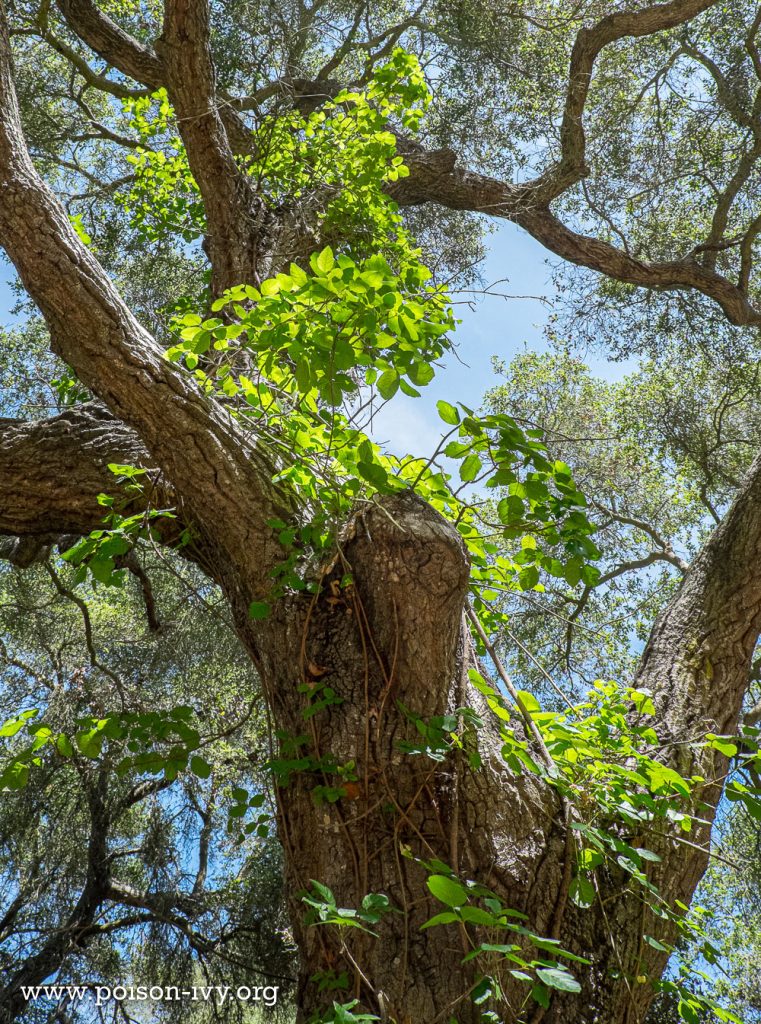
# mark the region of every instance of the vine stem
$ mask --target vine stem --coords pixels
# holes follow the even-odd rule
[[[541,751],[547,767],[552,773],[555,763],[546,745],[543,737],[520,695],[506,671],[493,645],[487,636],[472,606],[469,603],[466,607],[466,614],[483,644],[510,696],[520,713],[528,729]]]
[[[468,603],[466,607],[466,615],[473,626],[501,679],[541,752],[549,772],[553,774],[555,763],[540,731],[503,665],[493,645],[487,636],[472,606]],[[562,804],[565,827],[565,853],[560,893],[553,917],[550,938],[559,939],[568,899],[569,888],[572,878],[572,860],[574,837],[572,828],[573,810],[570,800],[562,790],[557,789]],[[545,1015],[545,1007],[538,1006],[529,1024],[539,1024]]]

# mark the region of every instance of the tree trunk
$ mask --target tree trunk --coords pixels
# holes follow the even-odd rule
[[[278,728],[291,735],[309,737],[299,754],[355,766],[345,796],[334,803],[319,799],[317,785],[341,786],[341,777],[330,771],[297,772],[280,791],[280,832],[286,855],[292,921],[302,960],[298,999],[300,1022],[326,1003],[314,978],[322,974],[347,972],[352,992],[367,1010],[401,1021],[430,1021],[468,992],[468,978],[460,963],[464,954],[460,935],[449,927],[420,931],[420,926],[442,908],[426,891],[424,871],[401,851],[453,865],[459,858],[458,783],[455,765],[403,754],[398,743],[415,735],[399,704],[425,718],[453,711],[462,701],[463,662],[467,654],[460,625],[467,580],[467,561],[456,534],[423,505],[410,496],[357,517],[342,547],[346,555],[322,578],[319,598],[291,602],[273,625],[272,655],[262,657],[262,672]],[[377,939],[359,930],[304,926],[307,907],[300,899],[313,878],[332,889],[339,907],[357,908],[367,893],[385,893],[394,909],[379,923]],[[309,695],[298,690],[306,685],[332,688],[340,701],[311,716]],[[477,1019],[463,1000],[461,1020]]]
[[[442,761],[403,752],[399,744],[422,739],[404,710],[425,720],[483,701],[467,679],[467,667],[476,665],[463,615],[468,576],[467,560],[458,532],[413,494],[403,494],[356,516],[341,543],[342,555],[323,574],[318,595],[291,599],[279,606],[256,643],[256,657],[280,740],[281,759],[313,758],[317,762],[293,773],[278,790],[280,838],[284,846],[291,918],[301,957],[298,1003],[300,1023],[332,1001],[359,998],[363,1009],[400,1024],[456,1020],[466,1024],[480,1020],[481,1008],[473,1006],[468,993],[482,973],[477,965],[461,964],[476,937],[453,925],[420,930],[425,921],[446,909],[425,888],[426,871],[413,859],[436,860],[497,891],[510,907],[530,914],[540,930],[549,928],[563,872],[565,845],[555,796],[532,777],[511,778],[500,756],[501,742],[490,723],[467,741],[478,744],[483,767],[470,772],[463,751],[453,751]],[[305,925],[308,906],[301,899],[314,879],[331,889],[340,908],[358,908],[367,893],[386,894],[392,908],[373,929],[378,938],[356,929]],[[317,980],[346,973],[350,990],[326,995]],[[327,686],[335,693],[334,702],[312,714]],[[343,790],[334,803],[320,795],[324,786]],[[345,779],[333,769],[353,764]],[[301,737],[295,753],[285,737]],[[251,631],[250,621],[241,618],[244,636]]]

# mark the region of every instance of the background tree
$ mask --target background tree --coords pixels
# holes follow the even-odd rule
[[[189,595],[189,585],[208,586],[187,567],[159,563],[154,556],[149,578],[139,563],[133,585],[94,593],[71,589],[71,571],[48,562],[22,571],[7,567],[3,573],[3,718],[12,720],[20,708],[36,708],[49,726],[78,738],[71,746],[47,749],[31,786],[4,795],[0,820],[0,881],[3,910],[0,937],[0,1009],[5,1020],[87,1020],[92,1006],[67,999],[30,998],[27,989],[54,977],[59,985],[123,984],[228,985],[277,985],[281,1013],[287,1010],[292,977],[292,947],[285,918],[278,851],[263,825],[248,826],[271,815],[262,798],[261,768],[269,754],[265,727],[257,713],[257,684],[236,643],[231,644],[224,609],[212,595]],[[78,722],[116,708],[134,718],[135,727],[126,743],[91,746]],[[240,1019],[246,1008],[235,1000],[214,1009],[210,1000],[185,1004],[168,1001],[153,1009],[159,1019]],[[163,742],[152,737],[149,754],[137,754],[136,765],[114,770],[142,728],[149,730],[162,709],[181,727]],[[183,737],[190,741],[201,775],[161,773],[149,762]],[[141,1006],[106,1004],[99,1010],[104,1019],[131,1019]],[[261,809],[247,809],[250,797]]]

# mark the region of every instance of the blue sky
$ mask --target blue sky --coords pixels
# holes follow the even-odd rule
[[[489,252],[481,268],[486,287],[493,286],[495,292],[524,297],[504,298],[499,295],[461,294],[454,297],[457,302],[456,315],[462,321],[456,334],[457,356],[451,356],[418,400],[399,394],[375,416],[373,435],[379,441],[384,440],[398,453],[408,452],[423,453],[435,448],[442,426],[435,411],[435,404],[440,398],[478,408],[485,392],[496,380],[492,365],[492,356],[509,359],[525,346],[535,349],[544,346],[543,329],[551,312],[553,292],[547,251],[520,228],[508,222],[500,222],[493,234],[487,237]]]
[[[436,448],[442,425],[435,411],[436,400],[444,399],[478,408],[486,391],[497,382],[492,365],[492,357],[497,356],[508,361],[523,348],[538,350],[546,347],[544,329],[552,312],[555,293],[552,283],[551,254],[522,229],[504,220],[487,239],[489,252],[481,268],[485,284],[496,291],[514,297],[504,298],[496,295],[459,295],[456,300],[472,299],[475,306],[457,305],[457,315],[462,321],[456,335],[457,357],[450,356],[445,367],[423,391],[421,398],[412,399],[399,394],[375,416],[373,434],[376,441],[386,441],[398,455],[410,452],[424,454]],[[610,363],[600,358],[590,358],[589,362],[596,373],[609,379],[618,379],[633,367],[633,361]]]
[[[12,269],[1,250],[0,253],[0,292],[0,326],[7,326],[13,319],[10,314],[10,310],[15,303],[15,299],[8,284],[8,280],[12,278]]]

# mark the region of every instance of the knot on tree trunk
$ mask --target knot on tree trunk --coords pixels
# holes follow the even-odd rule
[[[379,500],[360,512],[352,523],[352,539],[347,549],[349,559],[358,579],[372,573],[376,584],[385,583],[388,594],[409,590],[420,599],[435,603],[439,612],[444,612],[450,604],[456,605],[459,613],[467,588],[469,576],[469,561],[465,545],[456,528],[413,491],[406,491]]]
[[[455,527],[412,491],[381,499],[359,513],[352,525],[353,537],[344,549],[375,643],[393,661],[400,698],[413,709],[431,714],[444,712],[450,685],[458,665],[457,647],[462,613],[469,579],[469,562],[465,546]]]

